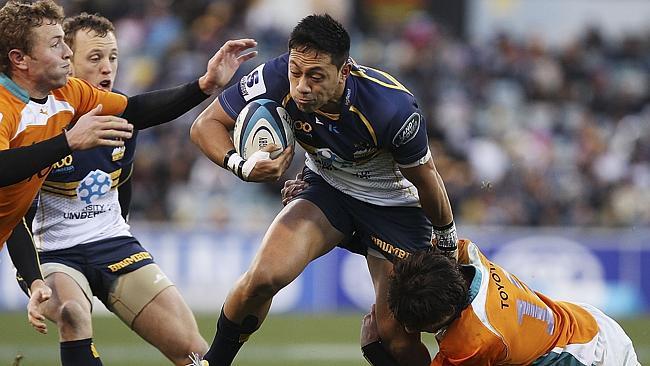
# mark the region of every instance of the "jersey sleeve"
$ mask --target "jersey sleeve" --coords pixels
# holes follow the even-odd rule
[[[127,105],[127,98],[123,95],[111,92],[107,92],[94,87],[84,80],[74,78],[70,78],[68,83],[65,87],[66,100],[74,106],[75,110],[75,120],[95,108],[98,104],[102,104],[102,110],[101,115],[121,115],[124,111]]]
[[[426,129],[426,122],[413,97],[409,95],[405,95],[403,99],[398,100],[397,110],[388,128],[385,143],[389,148],[396,162],[402,167],[413,167],[424,163],[429,153],[427,132]]]
[[[0,150],[7,150],[10,146],[10,142],[12,138],[15,131],[15,123],[8,114],[4,114],[2,110],[0,110]]]
[[[270,99],[280,103],[289,92],[288,69],[288,53],[278,57],[258,66],[248,74],[241,78],[239,82],[230,86],[220,94],[218,98],[221,105],[225,111],[231,118],[236,119],[239,113],[249,102],[259,99]]]

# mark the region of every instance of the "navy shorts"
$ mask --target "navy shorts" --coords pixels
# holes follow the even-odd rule
[[[355,253],[367,255],[368,249],[372,249],[380,253],[389,260],[402,259],[415,251],[428,249],[432,249],[432,226],[421,207],[379,206],[364,202],[345,194],[328,184],[321,176],[306,167],[303,172],[303,178],[309,186],[296,197],[306,199],[318,206],[334,227],[346,236],[345,240],[339,246]]]
[[[50,263],[59,263],[75,269],[83,274],[86,278],[94,295],[98,297],[103,303],[107,304],[108,295],[113,285],[119,276],[133,271],[146,265],[154,263],[153,256],[143,248],[135,237],[118,237],[80,245],[64,249],[40,252],[39,257],[41,264]]]

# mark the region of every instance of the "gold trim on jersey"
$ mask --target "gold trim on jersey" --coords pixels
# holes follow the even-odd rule
[[[396,79],[391,75],[383,71],[364,66],[359,66],[359,70],[354,70],[350,72],[352,75],[370,80],[385,87],[389,88],[403,91],[411,95],[414,95]],[[394,84],[391,84],[368,75],[365,73],[365,69],[368,69],[378,73]]]
[[[338,121],[340,118],[340,113],[328,113],[320,110],[316,110],[315,113],[319,114],[329,119],[334,121]]]
[[[65,182],[55,182],[46,180],[41,188],[42,190],[47,192],[70,197],[75,197],[77,194],[76,189],[81,181]],[[111,189],[116,188],[120,183],[120,177],[122,169],[120,168],[109,174],[112,182]]]
[[[120,179],[116,187],[118,187],[118,188],[123,184],[127,182],[131,177],[133,173],[134,169],[134,164],[131,164],[131,167],[128,174],[124,179]]]
[[[288,103],[291,98],[291,96],[289,92],[283,99],[282,102],[282,106],[286,108],[286,107]]]
[[[350,111],[358,115],[362,121],[365,125],[371,136],[376,147],[378,144],[377,138],[375,132],[373,128],[366,117],[355,107],[351,105],[349,108]]]

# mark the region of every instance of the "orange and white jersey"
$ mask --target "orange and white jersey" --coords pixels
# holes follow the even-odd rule
[[[431,364],[437,366],[452,365],[594,365],[597,355],[599,327],[594,316],[584,308],[576,304],[554,301],[541,294],[531,290],[514,275],[488,260],[479,250],[477,246],[468,240],[460,240],[459,245],[459,264],[466,266],[472,266],[475,270],[475,275],[470,287],[470,304],[450,326],[437,335],[440,351]]]
[[[99,104],[103,105],[102,114],[111,115],[120,115],[127,106],[127,98],[121,95],[102,91],[79,79],[69,78],[66,85],[51,92],[45,100],[37,102],[30,99],[27,93],[4,74],[0,74],[0,150],[27,146],[60,135],[66,126],[88,112]],[[6,187],[0,187],[0,249],[4,244],[12,230],[20,221],[30,206],[51,168],[49,167],[27,179]]]

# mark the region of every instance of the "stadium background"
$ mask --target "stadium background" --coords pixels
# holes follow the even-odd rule
[[[69,16],[80,11],[99,12],[116,24],[121,57],[116,87],[129,94],[177,84],[201,75],[207,58],[228,38],[252,37],[258,40],[260,56],[243,67],[234,82],[258,63],[285,51],[288,31],[301,17],[312,12],[328,11],[343,22],[352,34],[352,55],[357,62],[391,72],[417,96],[428,121],[430,141],[437,167],[444,178],[462,236],[470,237],[498,262],[540,290],[558,298],[591,302],[619,320],[635,342],[642,364],[650,362],[650,89],[650,3],[643,0],[455,0],[441,1],[409,0],[264,0],[256,1],[160,0],[151,1],[61,0]],[[173,123],[140,133],[136,163],[132,215],[133,231],[179,287],[199,317],[202,334],[210,341],[217,312],[231,284],[245,270],[266,227],[280,207],[279,184],[245,184],[224,170],[216,168],[189,142],[188,128],[205,104]],[[372,291],[363,259],[338,250],[316,261],[295,284],[282,291],[274,303],[273,314],[239,356],[237,365],[363,365],[357,345],[361,313],[369,307]],[[16,286],[6,251],[0,252],[0,365],[10,364],[17,353],[25,354],[23,365],[55,365],[58,353],[55,328],[43,337],[27,326],[24,311],[25,299]],[[97,344],[106,364],[135,365],[164,364],[162,357],[96,304],[95,327]],[[302,164],[299,152],[288,176],[294,175]]]

